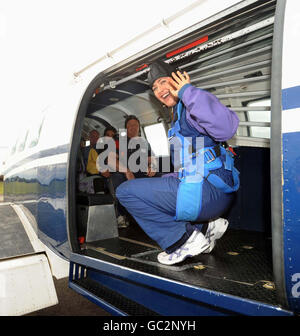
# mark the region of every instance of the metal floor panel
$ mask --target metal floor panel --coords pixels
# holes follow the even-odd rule
[[[186,260],[176,265],[170,266],[159,264],[156,258],[160,251],[159,247],[144,234],[138,227],[133,226],[127,229],[121,229],[119,238],[110,239],[89,244],[82,253],[86,255],[154,275],[200,287],[232,295],[273,305],[277,305],[276,292],[273,282],[271,239],[267,239],[262,233],[237,230],[228,230],[224,236],[218,242],[211,254],[203,254]]]
[[[34,250],[22,224],[18,216],[14,210],[10,205],[2,205],[0,208],[0,235],[1,239],[0,248],[0,259],[4,259],[28,254],[34,253]]]

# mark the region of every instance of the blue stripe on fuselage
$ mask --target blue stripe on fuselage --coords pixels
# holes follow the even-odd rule
[[[283,190],[284,232],[283,236],[285,249],[284,253],[285,257],[285,272],[287,292],[287,296],[292,310],[300,312],[300,288],[299,284],[300,278],[300,210],[299,206],[300,202],[300,177],[299,173],[300,169],[300,155],[299,151],[300,145],[300,132],[283,133],[283,175],[284,179]]]
[[[69,151],[69,144],[66,144],[52,148],[40,151],[29,156],[20,161],[19,161],[12,166],[8,168],[8,170],[4,172],[4,175],[10,171],[21,166],[33,161],[34,160],[42,158],[60,154],[68,153]]]
[[[282,90],[282,108],[283,110],[287,110],[291,109],[298,108],[300,107],[300,86],[294,86],[296,87],[287,88]]]

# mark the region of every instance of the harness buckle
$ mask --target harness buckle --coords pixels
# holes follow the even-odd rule
[[[203,154],[208,153],[211,155],[207,155],[213,157],[204,163],[206,163],[209,164],[207,163],[213,162],[216,158],[215,153],[214,155],[213,151],[209,148],[205,150]]]
[[[180,167],[178,171],[178,178],[181,179],[185,177],[186,173],[185,174],[186,170],[184,167]]]

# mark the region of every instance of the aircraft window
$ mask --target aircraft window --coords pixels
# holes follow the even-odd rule
[[[31,131],[30,129],[27,145],[28,143],[28,148],[31,148],[37,145],[39,140],[43,124],[44,120],[44,118],[43,117],[42,121],[38,121],[40,122],[33,125]]]
[[[249,122],[270,123],[270,116],[271,112],[269,111],[257,111],[256,112],[255,107],[270,107],[271,105],[271,100],[269,99],[264,99],[262,100],[254,101],[247,104],[248,107],[253,107],[253,111],[248,111],[248,116]],[[270,127],[258,126],[251,126],[250,129],[250,136],[254,137],[265,138],[270,139]]]
[[[17,146],[17,141],[11,149],[11,155],[15,154]]]
[[[23,140],[18,146],[18,152],[20,152],[24,150],[27,138],[28,138],[28,131],[27,131]]]
[[[156,124],[144,127],[144,131],[148,141],[149,142],[154,153],[157,156],[169,155],[168,142],[163,124],[161,123],[157,123],[159,124]]]

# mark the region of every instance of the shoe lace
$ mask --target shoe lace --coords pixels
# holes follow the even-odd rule
[[[175,255],[178,259],[180,257],[183,251],[188,251],[189,249],[183,246],[179,248],[172,253],[170,254],[169,259],[171,262],[173,258]]]
[[[205,235],[205,237],[208,241],[209,245],[211,242],[211,237],[215,236],[213,235],[215,234],[211,232],[214,230],[215,226],[214,222],[213,224],[212,224],[209,226]]]

